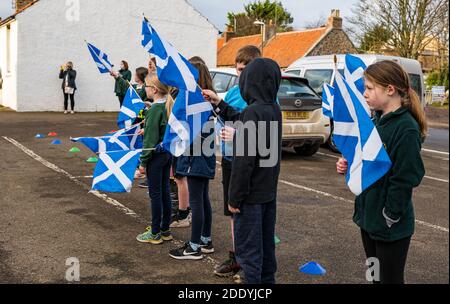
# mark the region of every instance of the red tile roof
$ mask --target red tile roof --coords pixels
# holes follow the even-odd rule
[[[268,40],[263,50],[263,56],[277,61],[281,68],[285,68],[301,57],[305,56],[325,35],[327,32],[328,28],[324,27],[309,30],[281,33],[277,33],[276,36]],[[260,47],[261,41],[261,35],[240,37],[231,39],[220,48],[218,43],[218,51],[217,66],[233,66],[235,63],[235,57],[238,50],[245,45],[254,45]]]
[[[260,48],[261,40],[261,35],[256,35],[248,36],[233,38],[226,43],[224,43],[221,49],[218,48],[217,66],[235,66],[235,57],[239,49],[247,45],[254,45]]]

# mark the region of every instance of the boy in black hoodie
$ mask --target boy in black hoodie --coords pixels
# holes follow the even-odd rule
[[[275,273],[277,268],[274,239],[275,235],[277,187],[280,169],[282,130],[282,116],[280,107],[276,101],[277,95],[281,80],[281,72],[277,63],[271,59],[259,58],[251,62],[244,70],[240,77],[239,84],[241,95],[249,106],[240,113],[228,105],[214,93],[207,90],[203,91],[204,97],[215,106],[215,112],[227,121],[238,122],[235,143],[229,194],[229,209],[234,215],[236,257],[245,274],[245,283],[264,284],[275,284]],[[254,128],[246,128],[243,124],[249,125],[253,124]]]

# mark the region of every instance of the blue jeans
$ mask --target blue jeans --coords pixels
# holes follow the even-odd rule
[[[200,245],[201,243],[201,236],[206,237],[211,237],[212,214],[212,210],[210,201],[209,196],[209,179],[201,177],[196,177],[188,176],[187,179],[188,183],[189,195],[189,201],[192,214],[192,219],[191,242]]]
[[[166,152],[158,153],[154,152],[151,159],[147,164],[147,168],[146,169],[149,194],[151,202],[152,224],[151,223],[152,230],[152,234],[157,234],[163,231],[168,231],[170,227],[171,213],[171,201],[169,184],[170,186],[170,180],[171,154]]]
[[[277,267],[275,252],[275,243],[276,201],[263,204],[242,204],[240,208],[240,213],[233,215],[234,222],[235,252],[237,261],[243,269],[245,277],[245,282],[249,284],[274,284]]]

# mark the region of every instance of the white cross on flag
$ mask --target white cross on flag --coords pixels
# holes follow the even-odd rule
[[[99,155],[99,161],[96,166],[93,179],[92,190],[97,190],[107,192],[130,192],[131,190],[135,172],[137,167],[142,150],[134,150],[132,151],[125,151],[101,153]]]

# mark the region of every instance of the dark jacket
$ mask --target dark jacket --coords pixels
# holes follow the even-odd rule
[[[409,111],[403,107],[396,111],[388,114],[383,117],[377,112],[374,118],[374,122],[393,165],[388,173],[356,198],[354,215],[353,220],[359,227],[369,233],[372,239],[384,241],[394,241],[411,236],[414,232],[415,219],[412,198],[413,189],[419,185],[425,173],[423,162],[420,153],[422,140],[418,124]],[[396,222],[390,228],[387,224],[386,217]]]
[[[73,88],[76,90],[77,89],[75,80],[76,80],[77,73],[76,70],[71,69],[65,70],[61,69],[60,71],[59,78],[63,80],[61,88],[64,90],[65,86],[66,75],[68,75],[68,87]]]
[[[123,78],[123,80],[127,80],[129,82],[131,81],[132,75],[131,71],[127,70],[119,70],[119,76],[116,80],[115,83],[114,91],[117,97],[118,96],[125,96],[128,89],[128,83],[125,81],[121,81],[121,78]]]
[[[271,147],[275,155],[266,153],[259,148],[257,136],[249,136],[244,127],[238,125],[234,142],[234,157],[232,163],[232,171],[229,192],[229,204],[233,207],[240,207],[243,203],[258,204],[271,202],[276,200],[281,157],[282,125],[282,116],[280,106],[276,101],[281,79],[281,71],[277,63],[271,59],[259,58],[251,62],[245,69],[240,77],[239,86],[241,94],[248,106],[240,113],[222,101],[215,110],[225,121],[239,121],[244,123],[251,122],[255,123],[257,134],[261,131],[259,123],[265,123],[266,133],[265,143],[267,147]],[[277,133],[271,135],[270,128],[271,123],[278,127]],[[273,160],[271,164],[267,163],[271,155]],[[256,155],[252,153],[252,149],[256,149]],[[244,145],[238,143],[243,141]]]
[[[214,152],[215,144],[213,139],[209,147],[213,153],[211,156],[204,155],[202,150],[202,155],[198,156],[189,156],[183,155],[178,158],[176,171],[177,175],[183,176],[204,177],[202,178],[214,179],[215,175],[216,161],[216,157]],[[208,138],[212,138],[209,136],[214,136],[214,130],[213,128],[208,132],[203,132],[203,129],[201,134],[196,138],[197,144],[192,144],[190,148],[190,155],[194,155],[193,151],[193,147],[196,146],[203,147],[204,141]]]

